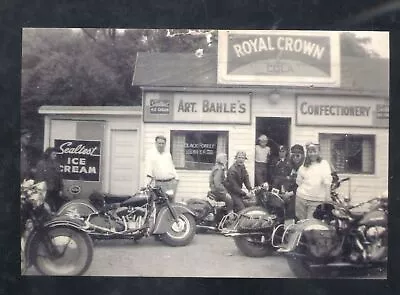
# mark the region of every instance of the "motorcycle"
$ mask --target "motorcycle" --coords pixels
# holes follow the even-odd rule
[[[161,188],[153,185],[154,178],[143,188],[133,195],[123,196],[118,196],[104,193],[94,192],[89,196],[89,201],[77,200],[70,201],[62,206],[57,213],[58,216],[66,215],[72,218],[81,220],[83,223],[82,229],[95,239],[130,239],[137,240],[152,235],[158,238],[167,245],[174,246],[184,246],[189,244],[193,240],[195,233],[195,214],[186,205],[179,203],[170,203],[169,199],[173,193],[172,191],[163,192]]]
[[[224,201],[217,201],[217,197],[210,191],[206,194],[206,199],[194,198],[190,199],[185,202],[188,207],[196,214],[196,226],[198,232],[205,232],[210,231],[216,233],[222,233],[226,229],[228,222],[236,219],[238,215],[233,212],[229,214],[226,208],[226,205]],[[244,203],[246,207],[250,206],[255,205],[255,199],[253,198],[251,192],[244,199]]]
[[[237,221],[232,230],[229,230],[223,234],[228,237],[233,237],[236,247],[245,255],[251,257],[264,257],[273,253],[281,244],[280,238],[283,234],[287,199],[284,192],[274,188],[271,188],[267,182],[262,185],[254,188],[253,192],[257,200],[257,206],[253,206],[242,210],[239,214]]]
[[[347,269],[366,269],[385,267],[387,262],[388,243],[387,210],[388,199],[387,194],[351,206],[349,197],[341,198],[338,193],[331,193],[331,201],[319,205],[314,212],[314,219],[303,220],[292,226],[285,234],[284,238],[285,242],[278,251],[286,256],[290,268],[297,277],[317,277],[325,275],[334,276]],[[366,204],[370,207],[367,211],[361,210]]]
[[[40,182],[35,184],[33,180],[24,180],[21,185],[21,205],[20,209],[21,217],[21,275],[25,274],[28,268],[33,265],[42,275],[69,276],[81,275],[85,273],[91,264],[93,256],[93,244],[91,239],[85,232],[80,229],[80,224],[65,217],[54,218],[48,205],[45,201],[46,190],[46,186],[45,182]]]

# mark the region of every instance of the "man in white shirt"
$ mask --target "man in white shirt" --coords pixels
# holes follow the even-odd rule
[[[179,180],[172,158],[171,154],[165,151],[166,143],[166,139],[163,135],[158,135],[155,139],[155,147],[148,152],[145,159],[145,168],[146,176],[149,175],[155,178],[155,185],[160,186],[165,193],[168,190],[173,190],[173,194],[171,202],[174,201],[177,187]]]
[[[255,184],[256,186],[261,185],[265,182],[267,181],[267,176],[268,178],[267,171],[267,166],[270,154],[270,148],[271,147],[267,146],[268,141],[268,137],[265,135],[261,135],[258,139],[259,143],[255,148]]]

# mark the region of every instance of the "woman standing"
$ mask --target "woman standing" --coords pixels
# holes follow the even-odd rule
[[[45,181],[47,186],[46,202],[48,203],[52,211],[55,212],[59,209],[64,202],[64,199],[61,198],[63,185],[60,169],[60,165],[57,159],[57,153],[55,148],[50,147],[46,149],[43,155],[43,159],[39,161],[36,167],[36,181]]]
[[[331,170],[330,165],[327,161],[322,159],[319,153],[319,146],[313,143],[306,145],[306,155],[304,163],[299,169],[297,175],[296,182],[298,186],[296,194],[296,217],[301,220],[304,219],[312,218],[315,210],[317,206],[330,198],[330,188],[332,181]]]

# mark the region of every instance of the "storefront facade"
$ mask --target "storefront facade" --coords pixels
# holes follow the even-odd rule
[[[141,86],[143,95],[143,149],[147,150],[153,146],[155,136],[159,134],[165,135],[180,178],[177,194],[178,201],[193,197],[205,197],[208,190],[208,177],[217,153],[227,152],[230,166],[238,149],[246,151],[248,156],[246,164],[252,183],[254,183],[254,151],[257,137],[264,133],[271,139],[269,145],[275,155],[279,144],[288,146],[310,142],[319,143],[323,157],[331,162],[342,177],[351,176],[350,186],[344,185],[342,189],[356,200],[368,199],[388,188],[389,107],[388,96],[388,61],[364,61],[340,55],[338,36],[334,34],[318,33],[314,35],[296,32],[273,33],[240,31],[220,33],[218,57],[205,55],[199,59],[193,55],[173,54],[138,54],[133,85]],[[141,167],[145,164],[142,158]],[[279,60],[275,52],[279,52]],[[353,71],[359,71],[360,76]]]
[[[94,190],[118,194],[131,194],[139,188],[139,173],[140,159],[142,152],[140,143],[142,120],[141,107],[105,107],[65,106],[42,106],[38,111],[45,117],[44,148],[55,147],[58,153],[64,185],[64,194],[71,197],[80,198],[85,198]]]

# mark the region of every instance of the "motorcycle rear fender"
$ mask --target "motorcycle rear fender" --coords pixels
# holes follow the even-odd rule
[[[85,200],[73,200],[63,205],[57,212],[57,214],[58,216],[63,215],[67,212],[65,211],[71,207],[79,207],[79,206],[88,208],[94,212],[98,212],[98,211],[89,201]]]
[[[153,233],[154,234],[162,234],[166,232],[170,225],[168,224],[174,220],[174,219],[168,207],[164,206],[166,207],[161,208],[158,215],[156,219],[155,226]],[[176,211],[177,215],[181,215],[182,214],[187,213],[193,216],[194,217],[196,217],[196,214],[184,205],[178,203],[170,204],[170,206]]]
[[[325,223],[319,220],[315,219],[305,219],[307,220],[302,220],[295,224],[291,226],[285,231],[283,239],[287,241],[277,252],[292,252],[297,248],[304,233],[308,231],[314,230],[325,231],[332,231],[331,227]]]
[[[40,235],[38,230],[34,229],[28,236],[28,237],[25,243],[25,252],[26,260],[28,264],[28,266],[32,265],[34,262],[34,257],[33,246],[38,243],[35,240],[40,239]],[[62,217],[63,218],[52,220],[50,221],[45,224],[43,229],[40,229],[43,231],[57,227],[64,227],[73,229],[78,231],[85,232],[80,227],[84,224],[81,225],[77,222],[65,219],[67,218]]]

